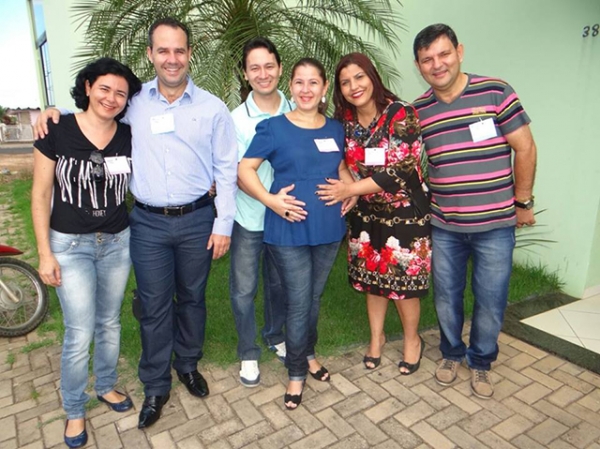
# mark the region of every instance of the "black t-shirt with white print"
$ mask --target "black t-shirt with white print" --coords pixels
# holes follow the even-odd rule
[[[104,179],[96,180],[91,172],[95,164],[89,160],[91,152],[98,149],[84,136],[77,122],[74,114],[61,117],[60,121],[57,125],[49,121],[49,133],[44,139],[38,140],[33,145],[45,156],[56,162],[54,186],[53,205],[50,221],[50,228],[63,233],[81,234],[94,232],[117,233],[128,227],[128,217],[125,200],[131,174],[110,174],[104,162]],[[102,153],[104,157],[125,156],[131,169],[131,131],[128,125],[117,123],[117,131]]]

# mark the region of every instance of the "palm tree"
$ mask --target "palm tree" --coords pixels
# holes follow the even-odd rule
[[[341,56],[353,51],[363,52],[372,59],[387,84],[399,77],[395,62],[398,56],[396,31],[405,27],[396,11],[400,0],[85,0],[79,0],[73,8],[77,22],[86,28],[86,46],[77,55],[76,70],[92,59],[102,56],[111,56],[127,64],[144,80],[152,79],[154,71],[146,56],[147,32],[152,22],[161,17],[172,16],[186,23],[191,29],[193,50],[190,73],[195,83],[223,99],[230,107],[239,104],[247,95],[249,87],[243,78],[241,68],[242,47],[246,41],[257,36],[266,36],[276,44],[281,55],[284,69],[284,79],[289,79],[289,71],[294,62],[302,57],[311,56],[320,60],[325,66],[330,77]],[[383,57],[382,48],[388,50],[392,65]],[[366,42],[359,35],[359,31],[374,42]]]

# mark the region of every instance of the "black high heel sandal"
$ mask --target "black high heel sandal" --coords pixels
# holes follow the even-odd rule
[[[331,377],[327,369],[323,366],[319,369],[319,370],[314,373],[308,371],[311,376],[315,379],[322,382],[329,382],[331,378]]]
[[[366,369],[372,370],[376,368],[380,365],[381,361],[381,356],[379,357],[373,357],[365,355],[363,359],[363,363]],[[369,366],[368,363],[370,363],[374,366]]]
[[[425,345],[424,341],[421,336],[419,336],[421,343],[421,349],[419,359],[416,363],[412,364],[409,363],[404,361],[400,361],[398,365],[399,369],[404,368],[408,370],[406,372],[400,371],[401,376],[402,375],[410,375],[417,371],[418,370],[420,366],[420,362],[423,356]]]
[[[302,399],[303,391],[305,384],[306,381],[303,381],[302,387],[302,391],[298,394],[290,394],[286,392],[284,395],[284,406],[289,410],[294,410],[298,408],[301,403]],[[288,403],[291,403],[295,405],[294,407],[290,406],[288,406]]]

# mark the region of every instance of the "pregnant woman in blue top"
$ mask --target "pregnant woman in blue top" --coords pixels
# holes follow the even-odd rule
[[[289,383],[283,400],[287,409],[294,409],[300,404],[307,371],[317,380],[329,381],[328,371],[316,361],[314,348],[317,340],[317,322],[321,296],[345,231],[344,215],[356,202],[356,197],[328,208],[315,194],[316,186],[328,178],[340,179],[346,182],[354,182],[343,161],[344,131],[341,123],[323,116],[325,94],[329,85],[321,62],[311,58],[303,58],[293,66],[290,84],[290,91],[297,108],[289,113],[263,121],[257,127],[257,132],[239,167],[239,186],[247,193],[262,202],[267,208],[265,219],[264,240],[279,269],[286,294],[286,365],[289,375]],[[274,170],[274,180],[270,192],[266,192],[255,172],[263,161],[268,159]],[[303,207],[289,204],[292,195],[304,203]],[[290,195],[281,189],[291,184],[295,185]]]

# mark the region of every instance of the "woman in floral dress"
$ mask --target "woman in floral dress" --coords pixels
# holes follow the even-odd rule
[[[421,131],[417,113],[411,105],[400,100],[384,86],[372,62],[364,54],[352,53],[342,58],[336,69],[334,95],[335,117],[343,122],[345,130],[346,151],[345,161],[356,182],[350,184],[328,179],[328,184],[319,186],[319,196],[330,205],[354,195],[360,195],[357,205],[348,216],[349,233],[348,244],[349,279],[353,288],[366,293],[371,337],[370,347],[364,358],[365,367],[372,370],[380,364],[382,348],[385,343],[384,322],[389,300],[393,300],[401,319],[404,331],[404,358],[399,364],[400,373],[406,376],[418,370],[425,344],[418,334],[420,311],[420,298],[428,293],[431,256],[429,201],[421,171]]]

